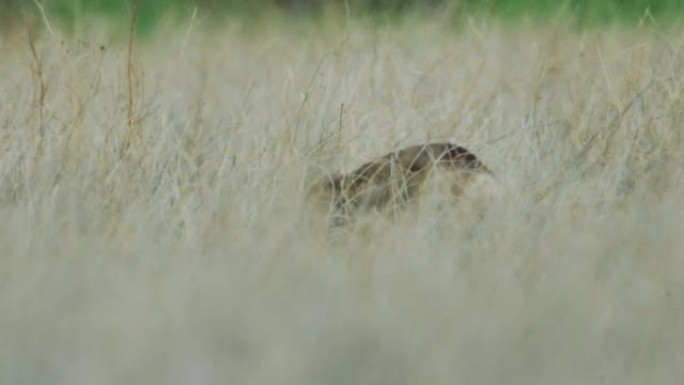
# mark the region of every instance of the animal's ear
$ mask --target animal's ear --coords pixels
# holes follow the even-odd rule
[[[454,154],[454,156],[462,156],[470,154],[470,153],[466,148],[459,146],[455,146],[451,145],[453,146],[452,151]]]
[[[459,162],[469,169],[474,170],[480,170],[491,174],[491,173],[478,157],[464,147],[454,145],[450,144],[448,148],[448,159],[453,162]]]
[[[465,154],[469,153],[465,148],[451,143],[448,143],[442,153],[445,159],[447,159],[451,161],[458,160]]]
[[[467,164],[477,162],[477,157],[465,148],[461,146],[457,146],[453,144],[449,144],[447,150],[447,156],[449,160],[456,161],[461,161]]]

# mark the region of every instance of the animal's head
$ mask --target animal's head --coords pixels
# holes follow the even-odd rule
[[[452,144],[447,144],[441,161],[450,163],[455,167],[474,173],[484,173],[493,175],[489,169],[470,151],[463,147]]]

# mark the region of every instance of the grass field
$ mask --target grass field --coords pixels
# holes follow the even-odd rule
[[[577,31],[559,22],[552,27],[507,27],[474,19],[458,32],[439,23],[416,22],[380,27],[333,21],[295,25],[280,22],[251,29],[235,23],[206,34],[198,24],[177,26],[131,47],[97,30],[63,39],[56,27],[29,38],[24,30],[0,35],[0,384],[9,384],[678,384],[684,376],[684,130],[684,36],[680,29],[665,29],[647,20],[640,26]],[[394,222],[370,216],[361,228],[331,235],[309,223],[302,198],[311,177],[326,171],[348,170],[389,150],[429,140],[451,140],[472,149],[497,175],[502,192],[440,211],[431,201]]]

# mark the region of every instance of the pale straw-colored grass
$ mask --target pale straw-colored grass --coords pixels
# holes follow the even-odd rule
[[[211,33],[179,27],[134,47],[129,80],[128,47],[95,34],[60,39],[55,35],[35,36],[33,55],[25,35],[3,35],[0,50],[0,382],[4,384],[275,384],[677,384],[684,376],[684,136],[684,40],[680,31],[668,31],[652,26],[579,32],[562,27],[508,29],[475,21],[459,32],[428,22],[373,29],[360,23],[246,28],[231,26]],[[331,234],[310,225],[302,198],[310,181],[326,172],[346,171],[393,149],[430,140],[449,140],[473,150],[497,176],[502,192],[493,198],[446,208],[429,200],[395,221],[369,216],[356,227]]]

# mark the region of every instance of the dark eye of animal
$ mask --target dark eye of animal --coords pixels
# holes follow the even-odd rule
[[[471,163],[473,163],[477,161],[477,157],[473,154],[472,153],[468,153],[465,157],[466,162],[470,164]]]

